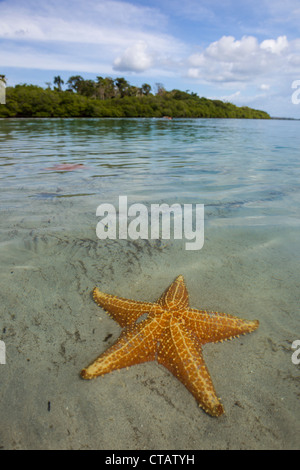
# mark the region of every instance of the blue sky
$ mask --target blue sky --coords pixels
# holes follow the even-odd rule
[[[272,116],[293,117],[300,118],[300,105],[292,104],[292,83],[300,78],[300,0],[136,0],[132,1],[98,0],[0,0],[0,73],[6,74],[9,86],[26,82],[43,86],[58,74],[66,81],[70,76],[79,74],[86,78],[94,78],[98,75],[116,77],[123,76],[134,86],[147,82],[154,88],[157,82],[162,83],[167,90],[175,88],[196,92],[201,96],[226,100],[241,106],[246,105],[268,111]]]

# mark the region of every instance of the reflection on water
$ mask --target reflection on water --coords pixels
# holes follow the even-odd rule
[[[232,213],[235,207],[239,216],[242,207],[246,216],[264,214],[266,209],[285,217],[297,215],[299,198],[299,142],[298,123],[285,121],[209,120],[112,119],[57,119],[15,120],[0,120],[0,178],[2,202],[26,204],[26,198],[33,195],[58,192],[60,196],[100,193],[102,198],[109,199],[115,193],[125,193],[135,201],[146,200],[161,200],[204,203],[211,208],[218,206]]]

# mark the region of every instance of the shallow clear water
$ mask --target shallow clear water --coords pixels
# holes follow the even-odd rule
[[[232,431],[231,438],[227,436],[226,426],[218,429],[217,448],[242,448],[246,439],[252,447],[296,447],[295,427],[300,416],[297,389],[300,367],[291,362],[292,342],[299,338],[300,133],[298,121],[126,119],[54,119],[16,120],[0,120],[0,279],[2,286],[0,296],[0,339],[6,343],[7,365],[0,365],[0,395],[1,399],[4,447],[51,447],[90,447],[131,448],[125,439],[126,432],[134,439],[137,416],[144,413],[150,423],[135,445],[150,448],[212,448],[209,438],[194,422],[194,413],[201,413],[198,420],[216,431],[209,416],[194,408],[193,399],[178,382],[160,369],[137,366],[122,376],[133,395],[139,393],[130,432],[130,391],[125,398],[118,395],[118,378],[97,381],[89,386],[78,378],[78,371],[118,337],[119,327],[93,304],[90,293],[95,283],[110,293],[140,300],[155,300],[179,273],[185,275],[192,306],[228,312],[245,318],[261,320],[259,330],[245,339],[207,347],[207,361],[217,389],[222,397]],[[96,235],[96,209],[103,201],[117,205],[119,195],[127,195],[129,203],[205,204],[205,235],[203,248],[198,251],[186,251],[184,240],[99,240]],[[166,400],[145,408],[150,392],[136,377],[136,370],[159,381],[163,376],[163,394],[178,392],[182,406],[173,415]],[[113,409],[120,401],[122,427],[116,427],[102,408],[97,406],[100,391]],[[183,435],[165,433],[168,426],[181,427],[184,420],[190,431]],[[64,434],[61,413],[65,413],[72,436]],[[60,164],[82,165],[73,170],[61,171]],[[163,441],[157,441],[152,426],[166,436]],[[47,402],[56,401],[56,408],[47,413]],[[48,436],[51,424],[57,431]],[[102,440],[95,440],[95,434],[103,434]],[[28,413],[32,418],[28,425]]]
[[[213,205],[259,205],[268,207],[270,202],[284,208],[286,216],[293,214],[291,205],[287,202],[284,206],[281,202],[284,198],[299,196],[299,141],[298,122],[285,121],[209,120],[181,120],[167,121],[155,119],[118,119],[76,119],[57,120],[37,119],[35,120],[1,120],[1,204],[4,198],[16,204],[20,203],[20,191],[27,196],[38,196],[42,186],[44,193],[59,192],[58,197],[101,194],[104,188],[112,193],[122,191],[137,200],[143,199],[180,198],[184,203],[187,199]],[[83,163],[87,167],[80,172],[61,174],[45,169],[59,163]],[[118,191],[114,191],[117,181]]]

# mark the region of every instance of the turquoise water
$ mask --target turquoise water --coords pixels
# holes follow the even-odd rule
[[[263,207],[255,209],[261,211],[275,201],[284,208],[285,216],[293,214],[290,201],[283,205],[282,200],[299,196],[299,122],[285,121],[223,120],[175,120],[171,122],[157,119],[141,120],[135,119],[121,120],[106,119],[50,120],[1,120],[1,205],[4,199],[17,204],[27,196],[38,195],[42,185],[45,193],[59,191],[58,197],[101,194],[104,188],[112,193],[121,191],[137,200],[149,200],[179,198],[184,202],[188,200],[197,201],[212,206],[220,204],[228,207],[242,205],[248,208],[259,203]],[[83,163],[87,167],[80,172],[61,174],[44,169],[60,163]],[[115,192],[116,181],[119,188]],[[276,215],[283,215],[279,210]]]
[[[299,367],[291,362],[291,343],[299,338],[300,184],[300,134],[298,121],[274,121],[202,119],[195,120],[131,119],[12,119],[0,121],[0,282],[0,339],[6,343],[7,364],[0,366],[1,423],[0,438],[5,448],[161,448],[213,448],[207,429],[216,436],[215,448],[252,448],[295,448],[300,443],[295,432],[300,416],[298,399]],[[216,387],[228,412],[224,427],[195,407],[195,402],[181,384],[158,366],[147,364],[87,384],[78,377],[79,371],[118,338],[120,328],[93,303],[90,293],[95,284],[110,293],[140,300],[154,301],[179,273],[185,276],[193,307],[222,311],[246,318],[260,320],[260,329],[251,335],[222,345],[208,345],[206,358]],[[96,235],[96,206],[105,202],[117,206],[119,195],[126,195],[129,203],[204,204],[205,218],[204,247],[197,251],[186,251],[184,240],[99,240]],[[185,424],[188,431],[183,435],[175,431]],[[169,395],[178,397],[172,409]],[[127,387],[125,397],[120,392],[120,386]],[[142,385],[151,380],[156,384],[151,387]],[[108,406],[99,405],[100,395]],[[77,165],[63,170],[62,164]],[[49,400],[53,405],[50,413],[47,409]]]

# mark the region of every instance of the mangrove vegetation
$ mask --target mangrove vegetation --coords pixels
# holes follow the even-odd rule
[[[128,81],[121,77],[115,79],[98,76],[96,80],[87,80],[77,74],[69,78],[65,85],[60,76],[54,77],[53,84],[47,81],[46,88],[28,84],[20,84],[13,87],[7,85],[6,92],[6,105],[0,105],[0,117],[4,118],[15,117],[48,117],[59,118],[90,117],[94,118],[103,117],[154,117],[158,118],[166,116],[174,118],[235,118],[270,119],[269,113],[243,106],[239,107],[231,103],[199,96],[194,92],[175,90],[167,91],[162,84],[157,83],[154,91],[146,82],[140,87],[130,85]]]

